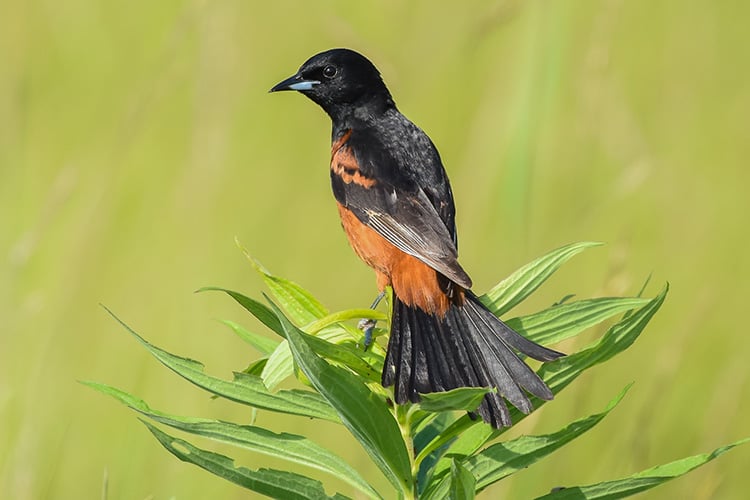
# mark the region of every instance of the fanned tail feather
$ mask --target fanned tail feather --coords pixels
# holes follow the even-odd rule
[[[541,361],[549,361],[562,357],[562,353],[546,348],[528,340],[511,329],[484,307],[475,295],[466,290],[464,303],[451,305],[443,317],[427,313],[417,307],[407,305],[394,295],[394,299],[390,338],[382,378],[383,386],[393,386],[396,403],[415,402],[420,401],[420,394],[445,391],[461,387],[496,387],[498,393],[488,393],[476,411],[484,421],[497,428],[512,425],[505,399],[527,415],[534,409],[526,392],[545,400],[551,400],[553,395],[547,386],[529,366],[521,360],[514,350]]]

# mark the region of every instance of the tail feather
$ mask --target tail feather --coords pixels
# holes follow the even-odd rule
[[[406,304],[394,295],[393,313],[390,337],[382,379],[384,386],[394,385],[394,396],[397,403],[416,402],[423,393],[447,391],[459,387],[496,387],[497,393],[488,393],[477,410],[478,414],[494,427],[510,426],[511,420],[505,399],[526,414],[534,409],[525,391],[548,401],[554,397],[546,384],[521,360],[513,349],[538,360],[545,361],[556,359],[564,354],[535,344],[508,327],[483,306],[476,296],[467,291],[463,304],[453,304],[442,318]]]
[[[425,323],[436,325],[434,336],[444,353],[447,360],[444,381],[442,390],[449,390],[457,387],[456,378],[465,381],[464,386],[480,386],[482,377],[477,370],[476,353],[452,332],[463,327],[455,316],[447,316],[443,322],[430,315],[424,314]],[[423,330],[419,333],[425,332],[429,335],[434,334],[428,330]]]
[[[429,392],[436,392],[445,391],[451,377],[450,372],[453,362],[452,357],[447,355],[440,338],[440,332],[434,332],[435,336],[435,342],[424,342],[426,364],[427,370],[427,385]],[[419,327],[420,331],[428,331],[432,326],[431,322],[423,316],[419,316]],[[419,392],[422,392],[420,388]]]
[[[413,364],[411,343],[412,335],[409,317],[410,312],[408,308],[393,308],[392,328],[404,333],[395,337],[391,336],[389,340],[389,344],[384,367],[382,382],[385,387],[395,384],[394,389],[395,400],[400,404],[409,400],[407,392],[408,387],[411,383],[411,371]]]
[[[554,397],[545,383],[512,351],[511,346],[525,354],[542,361],[549,361],[562,356],[562,354],[534,343],[523,337],[508,327],[472,297],[468,301],[467,306],[480,318],[481,326],[476,330],[499,361],[500,360],[512,377],[516,384],[539,398],[546,400],[550,400]],[[508,400],[525,413],[529,413],[532,408],[528,399],[521,391],[522,397],[517,402],[509,396]],[[534,349],[522,349],[518,346],[525,346],[529,343]],[[528,411],[519,405],[527,405]]]
[[[428,357],[428,343],[424,336],[416,334],[412,336],[412,340],[413,364],[411,376],[411,385],[408,392],[410,401],[414,402],[419,401],[419,393],[434,391],[432,383],[435,377],[435,357]],[[412,325],[419,324],[422,318],[417,315],[415,310],[411,310],[410,319]],[[415,328],[415,331],[421,331],[421,324]],[[425,369],[415,369],[421,366],[425,367]]]
[[[488,381],[497,388],[501,395],[516,407],[525,413],[529,413],[533,408],[522,388],[519,379],[526,377],[531,370],[522,362],[516,356],[501,339],[487,338],[494,333],[484,324],[475,324],[470,316],[471,327],[469,331],[476,336],[468,343],[478,350],[475,362],[485,369],[485,376],[483,380]]]
[[[443,321],[433,316],[425,314],[424,316],[434,323],[438,323],[442,338],[449,346],[450,352],[456,354],[453,363],[454,368],[450,373],[450,381],[445,390],[461,387],[491,387],[492,369],[488,367],[482,355],[482,348],[473,342],[466,342],[462,336],[455,333],[469,331],[471,327],[467,317],[461,314],[452,314],[448,313]],[[487,422],[497,428],[511,425],[510,415],[502,397],[495,392],[487,394],[476,412]]]
[[[562,353],[547,348],[535,343],[520,335],[501,321],[481,303],[477,297],[473,295],[467,296],[467,307],[472,308],[475,314],[483,318],[491,324],[494,331],[503,341],[522,353],[540,361],[552,361],[562,356]]]

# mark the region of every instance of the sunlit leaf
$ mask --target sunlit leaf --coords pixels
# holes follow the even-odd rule
[[[475,498],[476,486],[476,482],[473,474],[468,470],[457,460],[453,459],[451,463],[450,485],[447,498],[454,500],[471,500]]]
[[[305,325],[328,315],[328,310],[308,291],[299,285],[289,280],[273,275],[237,241],[237,243],[255,270],[259,273],[277,301],[298,325]]]
[[[507,320],[507,325],[531,340],[544,345],[553,344],[577,334],[618,314],[644,306],[648,303],[649,299],[622,297],[607,297],[583,300],[556,305],[537,313]]]
[[[492,392],[492,389],[479,387],[463,387],[444,392],[438,392],[423,394],[419,406],[423,410],[431,412],[453,411],[458,410],[473,411],[478,407],[484,397],[488,392]]]
[[[176,438],[160,430],[151,423],[143,422],[164,448],[181,460],[198,466],[216,475],[248,489],[273,498],[281,498],[293,500],[306,500],[331,498],[342,499],[349,498],[339,494],[329,497],[326,493],[321,482],[296,473],[264,468],[253,470],[243,467],[236,467],[233,460],[225,456],[196,447],[182,439]]]
[[[226,320],[219,320],[224,324],[232,329],[237,336],[252,346],[262,354],[267,356],[273,352],[279,344],[279,342],[264,336],[251,332],[250,332],[240,325],[232,321]]]
[[[285,433],[278,434],[256,426],[242,425],[214,420],[174,416],[152,409],[141,399],[113,387],[102,384],[86,382],[88,386],[113,397],[134,410],[158,422],[188,433],[235,445],[251,451],[320,470],[333,475],[347,482],[371,498],[379,498],[378,494],[358,473],[339,457],[303,436]]]
[[[614,325],[598,340],[589,347],[578,352],[559,359],[553,362],[543,364],[538,373],[555,394],[568,385],[584,371],[598,364],[605,362],[631,346],[661,306],[668,292],[668,285],[655,297],[644,306],[636,310],[628,317]]]
[[[386,321],[387,315],[370,309],[353,309],[330,313],[307,291],[291,281],[272,275],[248,255],[281,307],[272,301],[270,307],[236,292],[218,288],[205,288],[225,292],[284,340],[279,342],[251,332],[231,321],[223,322],[262,354],[230,382],[207,375],[201,362],[176,356],[148,343],[115,316],[118,321],[163,364],[196,385],[217,396],[253,406],[252,421],[258,409],[324,419],[344,424],[402,497],[469,499],[490,485],[537,462],[594,427],[622,399],[625,390],[602,412],[576,421],[552,434],[522,437],[487,445],[508,429],[494,429],[471,414],[491,388],[464,388],[424,395],[419,403],[393,406],[379,382],[385,350],[377,342],[365,351],[360,344],[363,334],[352,322],[364,318]],[[569,296],[543,311],[508,320],[509,326],[534,341],[546,344],[559,342],[620,314],[620,320],[584,349],[541,366],[538,373],[556,396],[588,368],[606,361],[630,347],[661,306],[669,289],[665,287],[654,299],[609,297],[568,301]],[[196,435],[293,463],[318,469],[349,483],[367,498],[379,498],[379,494],[350,465],[304,436],[273,432],[256,426],[166,414],[149,408],[145,402],[127,393],[102,384],[87,382],[90,387],[111,395],[156,422]],[[327,498],[320,482],[287,471],[235,467],[231,458],[195,447],[186,441],[174,438],[144,421],[164,447],[183,460],[194,463],[222,477],[260,493],[287,498]],[[741,442],[708,453],[656,467],[624,479],[556,491],[544,498],[619,498],[648,489],[696,468]],[[521,268],[482,298],[497,315],[505,312],[534,292],[564,262],[595,243],[583,242],[560,248]],[[292,374],[316,391],[290,390],[273,393],[268,389]],[[516,423],[527,416],[511,406],[511,418]],[[536,409],[546,402],[531,397]],[[409,460],[411,447],[416,456]]]
[[[411,467],[405,445],[395,420],[388,410],[384,399],[371,391],[355,375],[348,371],[330,364],[318,356],[307,342],[306,335],[294,326],[272,302],[287,338],[295,361],[313,385],[337,411],[342,422],[362,445],[366,451],[384,474],[399,491],[406,492],[412,489]]]
[[[627,497],[647,490],[686,474],[718,457],[737,446],[750,442],[750,439],[744,439],[729,445],[718,448],[709,453],[692,456],[647,469],[626,478],[584,486],[568,487],[562,488],[541,497],[538,499],[553,500],[562,500],[599,499],[614,500]]]
[[[267,358],[259,358],[248,365],[242,372],[242,373],[258,377],[260,376],[267,362]]]
[[[288,342],[284,339],[269,357],[261,375],[262,380],[267,387],[272,390],[281,382],[294,374],[294,365],[293,358],[289,349]]]
[[[270,329],[280,335],[282,335],[282,331],[278,320],[271,310],[265,305],[240,293],[230,290],[218,287],[203,287],[197,292],[210,291],[219,291],[227,294]]]
[[[635,341],[662,304],[668,291],[666,286],[659,295],[652,299],[644,306],[634,311],[631,315],[612,326],[601,338],[586,349],[542,365],[538,373],[552,391],[556,395],[586,370],[609,359],[628,348]],[[494,429],[488,425],[470,420],[466,415],[457,420],[447,431],[445,440],[456,438],[450,444],[450,454],[471,455],[491,440],[503,433],[506,429]],[[449,460],[443,459],[435,466],[434,475],[446,474],[450,467]],[[512,422],[519,422],[526,416],[515,408],[510,407]],[[446,444],[440,440],[430,445],[436,448]],[[533,398],[536,408],[545,403],[541,400]]]
[[[167,367],[190,382],[212,393],[234,401],[255,407],[272,411],[328,420],[338,422],[338,417],[325,400],[318,394],[307,391],[296,390],[269,392],[259,377],[239,372],[234,373],[234,381],[228,381],[207,375],[204,371],[204,365],[194,360],[174,355],[149,343],[105,307],[106,311],[135,337],[154,357]]]
[[[351,309],[330,314],[311,323],[301,329],[310,334],[315,334],[327,327],[335,324],[350,320],[371,319],[379,321],[387,320],[387,316],[383,312],[372,309]]]
[[[415,462],[418,466],[418,473],[417,478],[419,491],[420,495],[424,490],[430,484],[428,480],[431,474],[433,467],[442,456],[442,452],[447,448],[447,444],[443,444],[440,449],[432,449],[426,450],[425,448],[445,432],[455,418],[451,413],[441,412],[435,417],[430,419],[428,423],[417,432],[413,440],[414,446],[414,450],[417,455]]]
[[[536,436],[522,436],[512,440],[495,444],[469,457],[462,463],[477,479],[477,492],[501,479],[530,466],[580,436],[594,427],[618,405],[630,387],[630,384],[614,398],[602,412],[573,422],[561,430],[551,434]]]
[[[314,336],[307,336],[307,340],[318,354],[344,365],[371,381],[379,381],[383,362],[383,355],[378,355],[372,350],[365,351],[361,348],[351,344],[351,337],[344,329],[328,327]],[[293,358],[287,341],[283,340],[270,356],[262,374],[265,384],[271,389],[275,387],[282,381],[294,373]]]
[[[522,301],[532,293],[558,269],[562,264],[575,255],[587,248],[601,245],[601,243],[593,242],[580,242],[564,246],[553,251],[520,268],[479,298],[496,316],[501,316],[506,312]]]

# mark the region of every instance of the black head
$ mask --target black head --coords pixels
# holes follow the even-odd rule
[[[395,106],[390,94],[383,81],[377,68],[366,58],[357,52],[347,49],[332,49],[313,56],[302,65],[296,74],[274,86],[270,91],[297,90],[318,104],[334,119],[355,110],[364,108],[370,113],[382,112]]]

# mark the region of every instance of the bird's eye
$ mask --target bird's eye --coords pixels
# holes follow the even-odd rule
[[[323,68],[323,75],[327,78],[332,78],[336,75],[337,71],[337,68],[333,66],[329,65]]]

